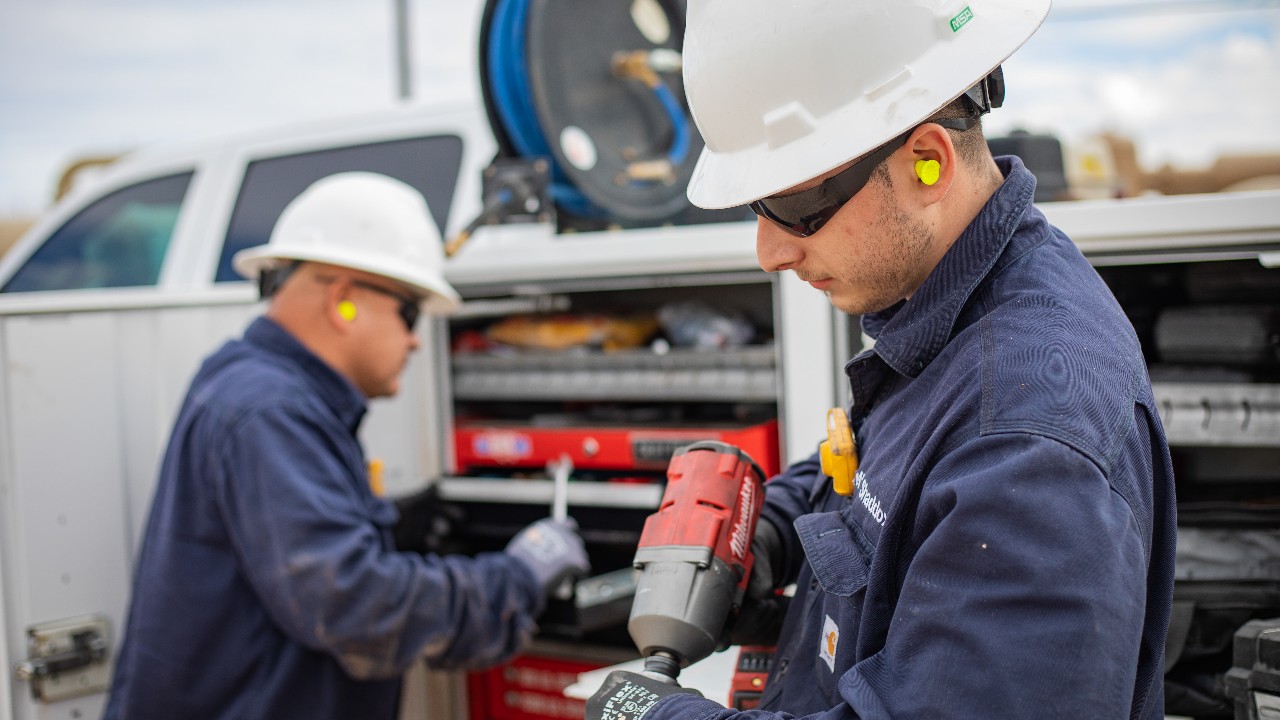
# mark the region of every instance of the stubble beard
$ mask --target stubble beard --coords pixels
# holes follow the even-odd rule
[[[932,269],[926,262],[934,237],[928,225],[906,213],[893,202],[892,183],[883,166],[877,169],[876,186],[881,196],[882,211],[865,235],[873,240],[865,245],[871,252],[856,257],[846,254],[842,259],[841,267],[844,284],[858,290],[855,296],[843,300],[835,297],[830,291],[824,292],[834,307],[844,313],[855,316],[885,310],[916,291]],[[872,273],[867,271],[868,263],[875,269]]]

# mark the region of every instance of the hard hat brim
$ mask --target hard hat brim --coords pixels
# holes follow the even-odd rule
[[[459,295],[452,287],[429,276],[406,272],[401,268],[370,260],[365,254],[353,252],[349,253],[331,248],[327,248],[311,253],[300,250],[293,250],[286,254],[274,251],[270,245],[262,245],[238,251],[232,258],[232,265],[238,273],[250,280],[256,280],[262,271],[271,269],[289,261],[318,262],[365,272],[385,277],[421,293],[423,311],[435,315],[447,315],[457,310],[461,302]]]
[[[814,131],[783,146],[772,148],[765,142],[731,152],[718,152],[704,146],[688,186],[687,195],[691,203],[703,209],[726,209],[782,192],[847,163],[920,123],[978,82],[1016,51],[1041,26],[1050,8],[1050,0],[971,0],[975,19],[964,26],[964,48],[983,47],[985,52],[948,51],[949,42],[942,40],[884,88],[878,88],[828,112]],[[951,95],[940,102],[939,88],[948,88]]]

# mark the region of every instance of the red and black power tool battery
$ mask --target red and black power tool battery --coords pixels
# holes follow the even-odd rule
[[[729,707],[738,710],[751,710],[759,706],[764,692],[768,675],[771,669],[776,650],[775,646],[757,646],[745,645],[740,647],[730,687]]]

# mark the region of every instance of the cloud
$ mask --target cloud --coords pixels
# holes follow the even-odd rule
[[[390,106],[397,102],[390,3],[284,0],[169,3],[129,0],[101,4],[84,0],[7,0],[6,21],[0,28],[0,162],[0,211],[33,211],[49,201],[54,179],[69,158],[81,153],[114,152],[146,144],[211,136],[316,117],[344,114]]]
[[[143,145],[206,137],[319,117],[345,115],[392,106],[399,101],[391,3],[357,3],[338,0],[196,0],[180,3],[151,0],[0,0],[0,212],[35,212],[49,201],[58,172],[76,155],[124,150]],[[1264,8],[1244,11],[1119,14],[1107,20],[1071,20],[1088,10],[1101,18],[1116,7],[1115,0],[1056,0],[1048,22],[1006,66],[1010,99],[987,123],[993,135],[1019,126],[1071,140],[1109,129],[1135,138],[1144,165],[1205,163],[1221,152],[1280,151],[1280,11]],[[414,97],[476,98],[480,0],[410,0]],[[1170,8],[1170,0],[1122,0],[1125,9],[1147,4]]]
[[[479,47],[479,32],[483,3],[476,0],[427,0],[413,7],[410,18],[416,43],[413,50],[415,87],[424,95],[476,96],[479,91],[478,67]]]
[[[1050,23],[1006,64],[1010,98],[1005,107],[992,114],[986,127],[994,135],[1019,127],[1057,135],[1067,142],[1107,130],[1134,138],[1143,164],[1151,168],[1167,163],[1183,166],[1205,165],[1221,154],[1280,151],[1280,133],[1275,118],[1280,117],[1280,13],[1273,11],[1213,15],[1136,17],[1112,20]]]

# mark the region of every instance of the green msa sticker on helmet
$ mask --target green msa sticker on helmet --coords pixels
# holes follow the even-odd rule
[[[950,26],[953,32],[957,32],[966,25],[969,21],[973,19],[973,14],[970,7],[966,6],[962,11],[950,20]]]

